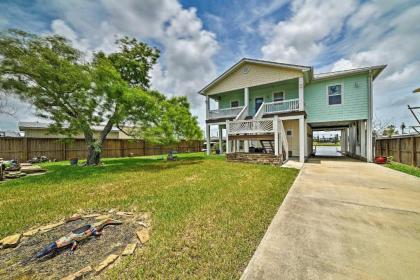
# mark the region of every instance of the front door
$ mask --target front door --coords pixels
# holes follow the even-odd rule
[[[259,98],[255,98],[255,113],[257,113],[262,104],[264,99],[261,97],[257,97]]]

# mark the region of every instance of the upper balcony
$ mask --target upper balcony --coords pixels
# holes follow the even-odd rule
[[[207,103],[207,120],[213,122],[237,119],[235,120],[254,118],[261,118],[265,116],[279,115],[293,112],[304,111],[303,100],[303,80],[299,78],[295,78],[286,81],[282,81],[270,84],[266,84],[253,87],[224,92],[208,96]],[[218,109],[209,109],[215,105]],[[210,100],[216,101],[211,103]]]

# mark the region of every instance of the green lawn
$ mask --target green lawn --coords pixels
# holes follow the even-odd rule
[[[420,177],[420,168],[396,162],[389,162],[391,163],[387,163],[385,166],[392,169],[406,173],[417,177]]]
[[[339,146],[342,144],[338,143],[326,143],[318,142],[314,142],[313,145],[316,146]]]
[[[298,170],[267,166],[226,162],[223,157],[205,157],[200,153],[180,156],[180,160],[172,163],[149,158],[104,159],[105,165],[101,167],[72,167],[66,162],[44,164],[49,172],[44,175],[28,177],[0,184],[0,238],[13,233],[22,231],[36,225],[42,225],[54,220],[70,215],[81,209],[107,210],[112,208],[124,211],[146,211],[152,214],[152,227],[150,243],[133,257],[126,259],[107,273],[108,278],[174,278],[178,279],[195,278],[230,279],[239,278],[251,257],[297,174]]]

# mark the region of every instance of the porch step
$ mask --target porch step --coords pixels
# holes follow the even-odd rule
[[[266,154],[267,153],[274,153],[274,141],[270,140],[260,140],[260,143]]]

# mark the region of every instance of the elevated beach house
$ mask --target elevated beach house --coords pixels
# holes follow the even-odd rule
[[[313,153],[312,146],[313,130],[341,130],[342,153],[369,161],[373,159],[372,126],[372,83],[386,66],[382,65],[320,74],[314,74],[313,67],[280,63],[244,58],[230,68],[198,92],[206,97],[206,120],[207,152],[210,153],[210,126],[218,126],[219,132],[220,149],[222,149],[222,135],[226,135],[226,154],[228,160],[257,161],[279,164],[290,157],[297,157],[302,162]]]

